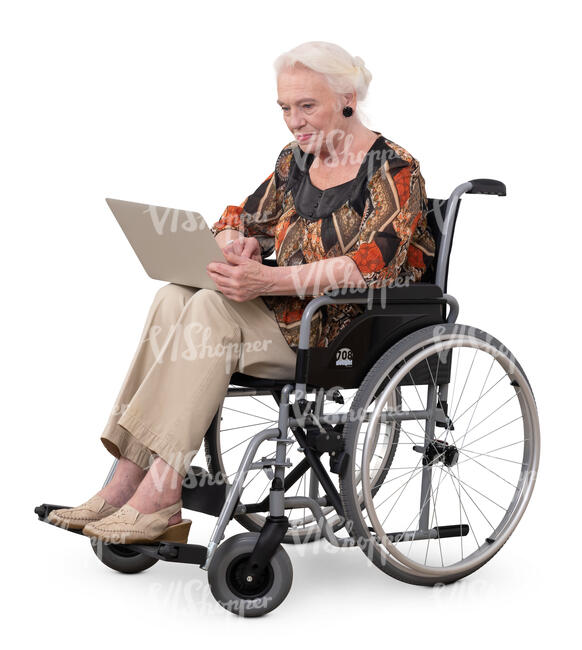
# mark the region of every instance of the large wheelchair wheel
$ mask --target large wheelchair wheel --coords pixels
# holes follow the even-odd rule
[[[540,442],[538,416],[534,396],[524,371],[509,350],[494,337],[478,329],[456,324],[444,324],[419,330],[398,342],[377,361],[359,388],[345,432],[350,464],[341,478],[341,496],[348,521],[346,527],[370,560],[385,572],[405,582],[422,585],[453,582],[479,569],[501,549],[519,522],[532,494],[539,461]],[[384,419],[400,420],[400,437],[387,442],[393,451],[392,461],[381,483],[377,482],[372,459],[385,453],[386,441],[377,434]],[[398,391],[402,407],[387,415],[384,407]]]
[[[233,481],[241,459],[252,437],[263,429],[277,426],[278,416],[278,403],[273,395],[255,396],[226,396],[204,439],[208,468],[211,474],[221,477],[229,484]],[[321,528],[308,508],[286,509],[285,514],[289,520],[289,529],[282,541],[286,543],[308,543],[322,538]],[[242,502],[247,503],[259,502],[268,495],[272,479],[264,471],[252,470],[247,476],[243,489]],[[322,490],[312,470],[308,469],[301,479],[287,490],[284,496],[322,496]],[[234,517],[243,527],[252,532],[260,532],[265,522],[265,515],[254,513]],[[386,447],[383,457],[375,457],[371,467],[376,482],[381,482],[391,460],[390,448]],[[305,459],[291,433],[292,444],[287,445],[287,459],[292,463],[287,473]],[[337,532],[345,523],[332,506],[323,506],[322,511],[332,529]],[[339,406],[333,405],[336,413],[349,411],[357,390],[341,390],[344,405]],[[384,440],[398,438],[398,423],[383,424],[381,435]],[[275,442],[267,441],[258,449],[258,457],[275,457]],[[339,479],[336,474],[329,474],[339,491]]]

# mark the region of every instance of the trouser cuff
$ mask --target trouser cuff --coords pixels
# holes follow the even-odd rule
[[[184,478],[186,476],[192,460],[197,453],[198,448],[187,452],[175,446],[164,437],[151,430],[145,423],[134,415],[129,414],[127,412],[122,416],[123,422],[123,427],[137,443],[142,445],[156,454]]]
[[[146,470],[150,467],[153,457],[149,449],[142,444],[125,428],[118,424],[106,435],[101,435],[101,440],[106,449],[117,458],[123,457],[127,458],[142,468]]]

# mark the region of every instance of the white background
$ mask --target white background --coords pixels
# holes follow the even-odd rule
[[[0,17],[2,168],[2,486],[4,632],[46,648],[164,647],[215,643],[225,648],[244,641],[287,647],[300,643],[412,645],[418,647],[456,643],[474,648],[561,642],[575,630],[580,579],[579,433],[580,360],[578,334],[580,213],[579,38],[573,3],[563,2],[320,2],[22,2],[3,3]],[[238,204],[271,173],[280,148],[292,139],[278,107],[272,62],[282,52],[308,40],[331,40],[362,57],[374,76],[365,111],[368,126],[406,148],[420,161],[429,196],[444,198],[461,182],[486,176],[506,182],[508,197],[466,196],[460,209],[448,287],[461,303],[459,322],[484,329],[500,339],[519,358],[533,386],[542,422],[542,459],[538,483],[526,515],[502,552],[476,574],[442,591],[398,583],[367,563],[358,548],[332,553],[325,544],[289,549],[295,572],[293,588],[284,604],[269,616],[253,621],[238,619],[217,606],[207,590],[205,573],[195,567],[160,563],[140,576],[121,576],[98,563],[86,541],[38,523],[32,509],[41,502],[79,504],[99,489],[112,460],[98,440],[136,345],[154,291],[163,283],[148,279],[105,203],[106,196],[198,210],[211,225],[227,204]],[[215,519],[195,513],[191,541],[206,544]]]

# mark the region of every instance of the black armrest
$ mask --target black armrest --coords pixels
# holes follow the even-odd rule
[[[342,302],[348,302],[352,301],[361,303],[363,298],[367,303],[377,304],[398,303],[443,301],[443,293],[440,287],[435,284],[418,282],[412,284],[374,289],[361,289],[353,288],[347,289],[343,288],[325,291],[324,295]]]
[[[468,190],[466,194],[486,194],[502,196],[506,196],[506,188],[505,184],[499,181],[491,179],[476,179],[469,181],[472,185],[472,189]]]

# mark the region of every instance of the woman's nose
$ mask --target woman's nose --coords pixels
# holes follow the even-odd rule
[[[299,111],[292,111],[287,115],[287,123],[290,128],[300,128],[306,123],[304,118]]]

